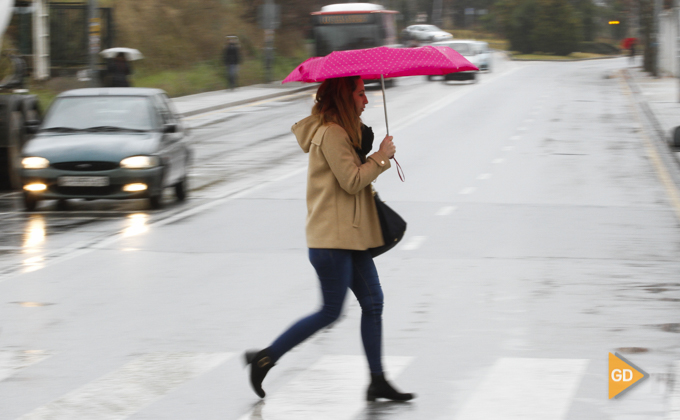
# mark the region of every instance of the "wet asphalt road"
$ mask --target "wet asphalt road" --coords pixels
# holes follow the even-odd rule
[[[678,328],[680,226],[668,190],[676,187],[658,180],[659,163],[650,157],[650,135],[618,70],[627,65],[624,59],[565,63],[524,63],[499,61],[497,69],[476,84],[427,82],[422,78],[405,79],[388,92],[390,126],[407,182],[401,183],[393,169],[381,176],[374,187],[410,224],[402,245],[376,260],[386,296],[384,344],[388,374],[400,388],[420,394],[413,404],[368,404],[360,399],[367,377],[358,330],[360,310],[349,298],[343,319],[283,358],[264,383],[269,396],[261,405],[248,387],[240,359],[243,349],[266,346],[283,328],[318,305],[317,282],[306,257],[304,237],[306,157],[298,148],[288,128],[310,111],[311,92],[292,99],[222,111],[216,124],[194,129],[196,157],[191,180],[191,201],[177,205],[169,192],[164,210],[148,211],[145,202],[72,202],[64,210],[45,202],[34,215],[21,212],[15,194],[2,195],[0,259],[0,419],[534,419],[665,419],[680,400],[671,385],[680,355]],[[651,374],[651,378],[618,401],[607,399],[607,355],[617,351]],[[372,89],[364,119],[382,137],[384,129],[380,92]],[[196,126],[215,115],[190,119]]]

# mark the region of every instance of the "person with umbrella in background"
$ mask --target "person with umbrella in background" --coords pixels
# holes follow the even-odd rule
[[[105,76],[103,81],[105,87],[127,87],[132,86],[128,78],[132,73],[131,61],[143,59],[144,57],[140,51],[136,49],[123,47],[115,47],[103,50],[99,54],[106,59],[107,67]]]
[[[625,38],[622,42],[622,48],[626,50],[628,50],[629,56],[629,62],[634,65],[636,52],[635,48],[637,40],[637,38],[631,37],[627,37],[629,38]]]
[[[107,67],[107,73],[110,79],[110,83],[111,87],[130,87],[131,85],[128,78],[133,72],[124,52],[118,52],[114,59],[109,60]]]
[[[365,94],[363,80],[358,76],[326,79],[318,89],[311,115],[295,124],[292,129],[303,151],[309,154],[306,235],[310,261],[318,275],[324,304],[318,311],[297,321],[263,350],[246,352],[246,362],[250,367],[250,379],[252,387],[260,398],[266,396],[261,384],[268,372],[283,355],[318,331],[339,319],[347,291],[352,290],[362,308],[361,334],[370,372],[371,381],[366,393],[366,400],[373,401],[380,398],[398,401],[408,401],[415,397],[412,393],[400,393],[386,380],[382,363],[382,325],[383,293],[370,249],[384,244],[370,183],[390,167],[390,159],[394,156],[396,149],[391,136],[386,136],[375,153],[369,155],[373,131],[362,125],[360,117],[368,101]]]

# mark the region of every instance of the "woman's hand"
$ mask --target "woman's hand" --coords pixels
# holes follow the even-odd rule
[[[386,136],[381,143],[379,148],[379,152],[381,152],[386,155],[389,159],[392,159],[396,151],[396,147],[393,142],[393,137],[391,136]]]

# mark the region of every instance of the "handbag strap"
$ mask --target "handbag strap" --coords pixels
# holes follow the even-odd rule
[[[395,161],[397,169],[397,172],[401,181],[404,182],[405,182],[405,175],[403,170],[398,162],[394,156],[391,158]]]

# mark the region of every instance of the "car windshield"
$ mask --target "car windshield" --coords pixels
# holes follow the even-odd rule
[[[472,50],[470,45],[465,43],[452,43],[447,45],[462,55],[470,55],[472,54]]]
[[[154,120],[150,105],[147,97],[123,96],[84,96],[80,97],[66,97],[58,98],[50,108],[41,127],[42,131],[66,132],[72,131],[148,131],[154,128]]]
[[[425,31],[433,32],[434,31],[441,31],[439,28],[433,25],[424,25],[423,27],[422,25],[422,30]]]

